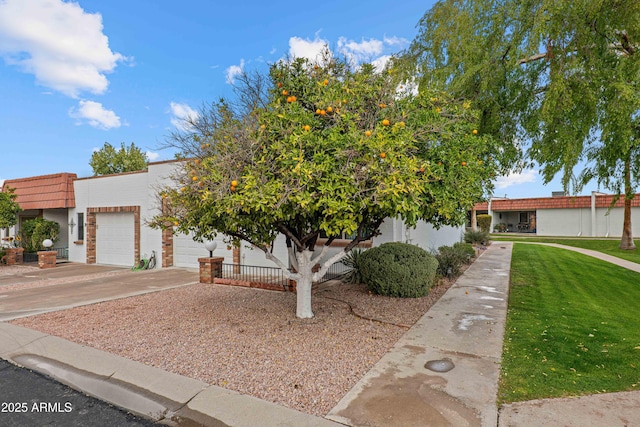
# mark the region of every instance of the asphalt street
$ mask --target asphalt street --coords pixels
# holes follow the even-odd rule
[[[104,402],[85,395],[67,386],[33,371],[16,366],[0,358],[0,425],[4,427],[14,426],[19,427],[42,426],[80,426],[84,427],[97,426],[126,426],[130,427],[155,426],[160,425],[151,421],[131,414],[121,409]]]

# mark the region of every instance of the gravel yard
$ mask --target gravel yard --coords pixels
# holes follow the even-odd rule
[[[273,402],[308,413],[321,416],[326,414],[426,311],[452,285],[447,281],[432,289],[428,297],[413,299],[395,299],[370,294],[364,285],[325,284],[313,294],[314,318],[302,320],[295,317],[295,294],[221,285],[199,284],[16,320],[12,323],[41,331],[166,370]]]

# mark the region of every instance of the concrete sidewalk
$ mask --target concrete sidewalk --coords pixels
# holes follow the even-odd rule
[[[506,315],[512,243],[494,243],[473,263],[439,301],[428,311],[339,403],[327,417],[347,425],[386,426],[496,426],[498,421],[496,403],[502,344]]]

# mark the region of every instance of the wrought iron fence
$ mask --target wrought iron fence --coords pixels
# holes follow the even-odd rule
[[[323,283],[331,280],[340,278],[353,269],[346,265],[341,262],[336,263],[332,264],[327,272],[317,283]]]
[[[246,282],[257,282],[283,286],[288,289],[289,283],[280,268],[270,267],[256,266],[236,264],[232,264],[222,263],[222,278],[236,280]]]
[[[38,256],[37,252],[23,252],[23,263],[38,263]],[[56,259],[68,259],[68,247],[62,248],[52,248],[51,251],[57,251]]]

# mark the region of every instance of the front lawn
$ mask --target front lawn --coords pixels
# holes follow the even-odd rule
[[[640,389],[640,317],[638,309],[640,298],[640,274],[585,255],[553,247],[515,243],[513,252],[509,306],[504,343],[499,395],[499,402],[503,403],[549,397],[557,397]]]
[[[511,236],[506,236],[491,234],[491,240],[500,241],[513,241],[554,243],[598,251],[633,262],[640,263],[640,240],[633,240],[638,249],[632,251],[619,249],[620,239],[603,239],[581,238],[538,237],[536,236],[529,237]]]

